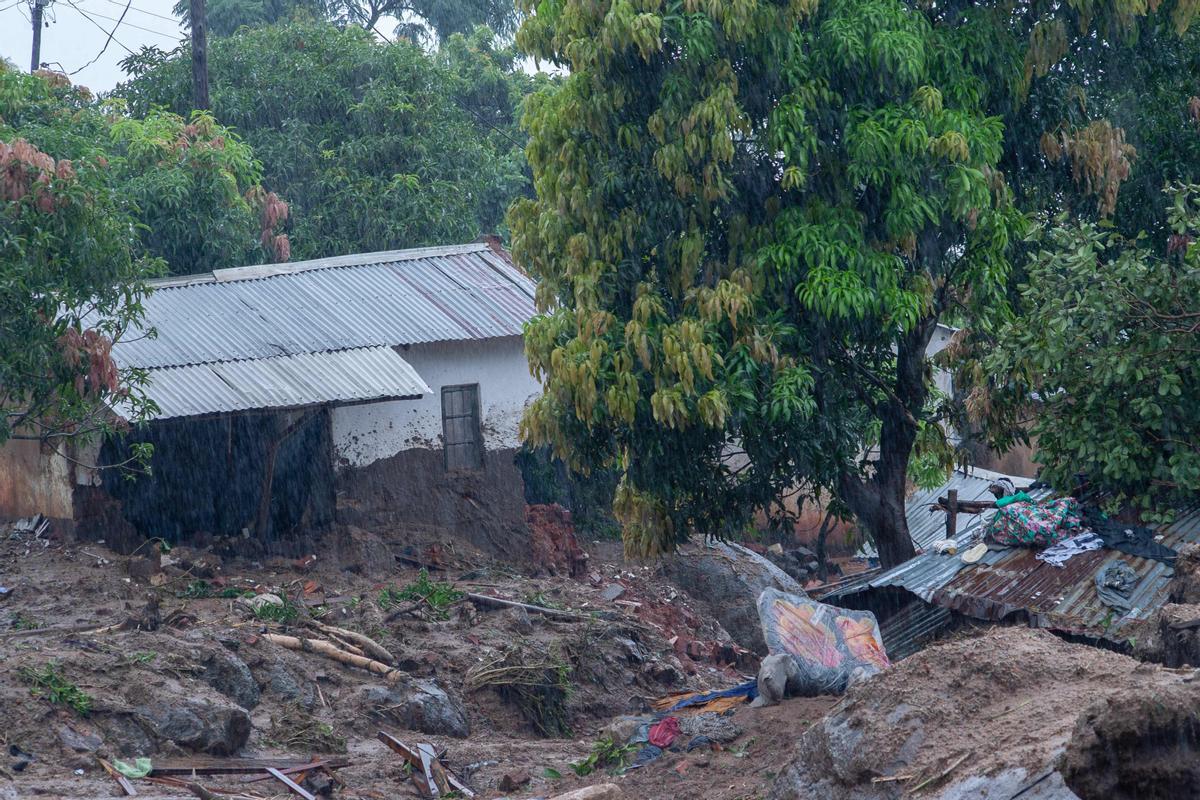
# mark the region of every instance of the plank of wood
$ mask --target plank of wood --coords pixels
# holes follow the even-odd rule
[[[553,609],[475,593],[467,593],[466,598],[478,605],[505,608],[519,607],[530,613],[537,613],[552,619],[560,619],[572,621],[587,621],[592,619],[588,616],[558,609]]]
[[[293,775],[319,769],[330,770],[348,766],[350,762],[345,759],[324,759],[309,762],[302,765],[282,768],[279,771],[286,775]],[[243,778],[242,783],[251,783],[272,780],[272,775],[255,775]]]
[[[165,759],[160,762],[156,761],[150,774],[156,776],[171,775],[261,773],[271,766],[287,773],[298,768],[312,768],[313,760],[282,759],[220,758],[197,758],[195,759]],[[335,768],[347,766],[350,762],[344,759],[329,759],[325,765]]]
[[[290,790],[306,800],[316,800],[315,795],[305,789],[295,782],[289,777],[275,767],[268,767],[266,771]]]
[[[122,789],[127,797],[138,796],[138,793],[128,778],[120,773],[109,763],[103,759],[99,759],[102,767],[118,784]]]
[[[397,738],[383,731],[379,731],[376,737],[391,749],[400,755],[412,766],[417,769],[421,769],[421,761],[420,756],[416,751],[412,750],[405,745]]]

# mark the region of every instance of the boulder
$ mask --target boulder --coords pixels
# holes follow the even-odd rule
[[[215,649],[206,656],[202,662],[203,668],[202,678],[208,685],[246,709],[253,709],[260,701],[260,690],[247,664],[234,654],[222,649]]]
[[[69,726],[64,725],[59,728],[58,732],[59,740],[66,749],[79,753],[92,753],[99,749],[102,743],[101,738],[95,734],[79,731]]]
[[[159,742],[170,742],[187,750],[225,756],[236,754],[247,742],[251,728],[249,716],[240,707],[200,701],[174,701],[137,708],[134,713],[134,719],[149,735]]]
[[[275,662],[259,672],[259,682],[262,691],[288,701],[297,703],[307,709],[311,710],[317,702],[317,693],[313,683],[297,676],[281,663]]]
[[[667,576],[699,605],[706,606],[710,614],[716,618],[737,644],[760,655],[767,655],[767,648],[756,609],[757,600],[763,589],[772,588],[792,594],[805,596],[802,585],[768,559],[740,545],[716,541],[682,550],[666,562]]]
[[[470,726],[465,709],[460,701],[448,694],[432,679],[413,679],[407,685],[393,686],[371,686],[363,688],[358,694],[357,701],[360,708],[373,720],[432,735],[442,735],[465,739],[470,733]]]
[[[797,695],[801,689],[801,677],[797,661],[789,654],[773,654],[763,659],[757,678],[758,697],[753,703],[756,707],[775,704],[788,697]]]

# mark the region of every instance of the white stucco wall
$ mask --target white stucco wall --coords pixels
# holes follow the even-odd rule
[[[381,402],[334,408],[331,417],[335,464],[361,467],[411,448],[440,449],[442,436],[441,389],[445,386],[478,383],[480,388],[481,425],[487,450],[514,448],[518,446],[518,424],[525,405],[540,393],[540,386],[529,373],[521,337],[513,336],[480,341],[450,342],[415,345],[398,350],[433,390],[418,400]]]

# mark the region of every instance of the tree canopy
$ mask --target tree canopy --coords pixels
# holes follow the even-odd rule
[[[2,75],[4,95],[0,97],[0,134],[23,138],[55,158],[103,160],[103,178],[137,221],[136,234],[143,254],[164,260],[172,272],[187,273],[252,263],[287,260],[289,245],[282,228],[287,216],[287,205],[260,186],[260,167],[246,143],[204,113],[188,118],[154,109],[144,116],[129,116],[120,102],[99,103],[85,90],[73,86],[61,75],[30,76],[8,69]]]
[[[11,123],[51,91],[42,78],[23,75],[0,63],[0,418],[0,444],[13,435],[55,440],[108,425],[102,411],[106,405],[122,403],[134,418],[147,409],[138,387],[138,376],[118,369],[110,355],[111,345],[140,317],[144,279],[159,272],[162,263],[146,254],[131,208],[115,187],[112,164],[98,147],[73,158],[52,155],[53,149],[29,141]],[[70,126],[69,113],[61,123]]]
[[[509,201],[529,186],[518,123],[521,99],[546,79],[529,76],[517,68],[514,51],[498,46],[493,33],[479,28],[469,37],[453,36],[433,55],[406,41],[386,45],[364,30],[311,21],[297,21],[241,31],[211,43],[209,56],[212,111],[216,119],[238,132],[262,163],[262,182],[288,202],[294,213],[289,224],[293,257],[306,258],[469,240],[498,230]],[[186,46],[170,53],[148,49],[124,62],[133,79],[116,90],[136,116],[160,107],[185,115],[191,103],[189,50]]]
[[[888,565],[913,554],[903,514],[907,477],[913,453],[950,462],[924,349],[942,319],[993,330],[1006,319],[1010,245],[1025,228],[1000,162],[1017,147],[1036,153],[1037,141],[1006,141],[1004,119],[1067,52],[1072,37],[1115,37],[1135,23],[1139,9],[1123,4],[1082,6],[974,4],[929,5],[896,0],[841,0],[727,3],[556,0],[531,6],[518,40],[535,57],[571,68],[560,92],[531,104],[527,120],[536,199],[518,201],[512,213],[514,255],[540,278],[540,315],[527,331],[527,351],[547,390],[526,415],[525,432],[582,468],[615,467],[623,474],[616,501],[630,550],[644,554],[666,550],[691,531],[726,534],[789,492],[831,492],[855,513]],[[1085,188],[1103,201],[1109,185],[1099,179]],[[1096,147],[1112,142],[1097,128]]]
[[[1033,420],[1030,432],[1036,439],[1045,478],[1058,486],[1071,486],[1080,474],[1114,506],[1133,505],[1151,513],[1200,492],[1200,405],[1194,401],[1200,390],[1200,249],[1194,243],[1200,231],[1200,187],[1188,186],[1168,191],[1167,221],[1172,231],[1168,243],[1144,237],[1126,239],[1109,224],[1061,220],[1040,233],[1021,293],[1022,313],[997,334],[998,345],[984,361],[999,391],[973,394],[971,403],[1009,405],[1009,411]]]
[[[379,26],[384,16],[399,19],[394,34],[420,42],[443,41],[455,33],[469,33],[477,26],[485,26],[502,35],[509,35],[515,30],[518,20],[517,5],[509,0],[209,0],[206,6],[206,20],[210,34],[216,36],[230,36],[243,26],[254,27],[285,22],[300,15],[343,25],[353,25],[381,33]],[[179,0],[172,10],[186,26],[190,25],[190,0]]]

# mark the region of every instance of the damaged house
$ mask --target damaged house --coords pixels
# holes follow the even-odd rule
[[[521,337],[523,324],[534,314],[534,285],[495,244],[477,243],[229,269],[157,281],[144,303],[146,335],[129,337],[112,349],[118,365],[147,370],[146,392],[159,408],[152,420],[124,436],[81,448],[55,450],[37,441],[13,440],[0,449],[0,516],[43,515],[72,525],[80,535],[135,541],[157,536],[174,541],[236,535],[274,543],[326,529],[334,522],[391,531],[417,525],[448,530],[484,544],[523,524],[523,484],[514,460],[520,415],[541,387],[529,374]],[[89,465],[122,463],[138,441],[153,444],[152,476],[129,480],[117,470],[94,470]]]

